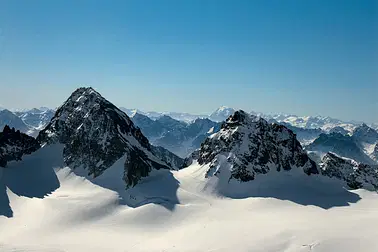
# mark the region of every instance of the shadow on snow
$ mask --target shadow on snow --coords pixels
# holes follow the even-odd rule
[[[258,175],[255,180],[245,183],[240,183],[236,181],[230,181],[230,183],[224,184],[218,184],[214,187],[217,193],[223,196],[235,199],[241,199],[251,197],[273,198],[281,200],[286,200],[305,206],[313,205],[325,209],[329,209],[335,207],[339,207],[348,206],[352,203],[358,202],[361,198],[360,196],[352,191],[348,191],[345,187],[345,183],[339,180],[330,178],[320,175],[313,175],[309,176],[297,171],[284,172],[262,175]]]
[[[19,196],[34,198],[43,198],[57,189],[61,185],[54,170],[55,167],[60,167],[63,161],[55,156],[57,155],[51,155],[51,148],[42,148],[35,153],[24,157],[22,162],[9,162],[6,168],[0,168],[0,215],[3,215],[7,217],[12,217],[13,215],[6,189],[7,188],[15,194]]]

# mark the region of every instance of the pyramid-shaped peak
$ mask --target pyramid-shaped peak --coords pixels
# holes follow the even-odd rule
[[[146,177],[152,169],[169,169],[174,168],[168,162],[166,155],[170,155],[170,158],[180,162],[179,158],[166,150],[158,150],[149,144],[148,140],[124,112],[108,101],[92,88],[78,88],[71,95],[59,109],[58,109],[48,125],[40,132],[37,138],[42,145],[59,143],[64,145],[63,156],[65,164],[73,169],[80,167],[88,171],[87,176],[98,177],[118,160],[122,158],[126,159],[124,167],[124,180],[127,186],[134,186],[142,177]]]
[[[74,91],[66,101],[59,107],[54,116],[53,120],[67,120],[67,118],[75,117],[75,120],[78,121],[85,119],[97,114],[96,119],[99,114],[106,114],[110,117],[117,121],[124,121],[126,125],[130,125],[131,121],[129,117],[123,112],[113,104],[104,98],[101,94],[91,87],[80,87]]]
[[[71,95],[69,99],[79,99],[83,97],[87,97],[100,98],[104,99],[98,92],[91,87],[81,87],[77,89],[71,94]]]

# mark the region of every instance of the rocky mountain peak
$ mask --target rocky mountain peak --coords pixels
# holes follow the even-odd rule
[[[348,186],[352,189],[364,188],[376,190],[378,189],[378,166],[374,165],[369,165],[357,162],[351,159],[343,158],[333,153],[328,152],[322,159],[320,166],[322,175],[330,177],[334,177],[339,179],[345,181]]]
[[[59,143],[65,145],[64,152],[64,159],[67,165],[74,169],[80,166],[87,170],[90,176],[97,177],[122,157],[126,157],[124,180],[128,186],[134,186],[142,177],[147,176],[151,169],[158,169],[163,168],[170,169],[173,167],[163,161],[164,157],[159,157],[159,154],[164,153],[161,150],[154,152],[154,148],[150,144],[148,140],[134,124],[127,115],[103,97],[96,91],[92,88],[80,88],[75,91],[72,94],[56,112],[50,123],[39,134],[38,139],[41,143],[46,144]]]
[[[242,110],[238,110],[223,123],[220,131],[206,139],[199,150],[198,159],[198,163],[201,165],[209,164],[209,168],[207,176],[213,176],[225,171],[230,172],[230,179],[234,179],[242,181],[247,181],[255,179],[256,175],[268,173],[271,169],[282,170],[290,170],[299,166],[307,174],[314,174],[318,173],[315,163],[311,160],[308,157],[297,140],[294,133],[283,125],[269,124],[266,120],[250,115]]]
[[[256,122],[260,119],[259,118],[253,115],[251,115],[242,110],[238,110],[228,117],[225,123],[225,125],[232,126],[239,125],[243,125],[247,126],[254,122]],[[266,123],[268,122],[262,119],[261,118],[261,123]]]
[[[50,123],[43,132],[41,132],[40,138],[47,133],[51,139],[56,135],[62,134],[58,137],[68,137],[72,134],[86,131],[95,133],[101,131],[105,133],[108,129],[113,131],[119,135],[129,134],[134,136],[143,147],[149,149],[149,144],[147,139],[141,133],[139,129],[135,127],[129,117],[123,112],[103,97],[96,91],[92,88],[79,88],[75,91],[72,94],[56,112]],[[108,142],[110,136],[98,134],[98,137],[101,137],[103,142]]]

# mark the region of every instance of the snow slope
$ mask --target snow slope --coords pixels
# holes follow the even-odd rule
[[[378,194],[364,190],[346,191],[340,181],[320,176],[308,176],[298,170],[284,171],[272,173],[268,176],[260,176],[250,183],[238,183],[234,181],[228,185],[229,196],[216,193],[217,177],[205,178],[205,174],[208,169],[207,165],[201,166],[196,163],[185,169],[178,171],[161,170],[155,171],[130,190],[125,191],[122,180],[123,162],[122,158],[100,176],[95,179],[86,178],[80,169],[73,171],[69,168],[63,166],[62,145],[49,145],[24,158],[22,162],[10,162],[7,169],[0,169],[0,251],[56,252],[151,251],[214,251],[218,252],[239,251],[313,251],[317,252],[332,251],[365,251],[377,251]]]

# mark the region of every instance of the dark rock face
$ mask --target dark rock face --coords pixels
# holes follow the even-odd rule
[[[378,143],[377,143],[374,148],[372,155],[373,159],[375,159],[378,163]]]
[[[327,153],[323,158],[320,166],[321,170],[321,174],[330,177],[334,177],[339,179],[345,181],[348,186],[352,189],[356,189],[365,187],[370,188],[376,190],[378,189],[378,166],[370,165],[359,163],[349,159],[342,158],[332,153]]]
[[[6,167],[7,162],[15,160],[21,160],[23,155],[30,154],[39,149],[40,146],[37,140],[23,133],[18,130],[16,131],[13,127],[12,129],[7,125],[3,128],[3,132],[0,132],[0,167]]]
[[[354,138],[347,135],[343,135],[339,133],[332,133],[330,134],[322,134],[312,143],[306,147],[306,150],[313,151],[318,151],[326,153],[331,152],[335,153],[340,156],[347,157],[355,160],[359,162],[371,164],[374,162],[363,152]]]
[[[261,118],[249,115],[243,111],[239,110],[229,117],[223,124],[220,131],[214,135],[206,139],[199,150],[198,159],[198,164],[210,164],[210,168],[208,172],[208,176],[217,175],[220,169],[226,165],[231,172],[231,179],[235,179],[241,181],[246,181],[253,180],[257,174],[267,174],[271,169],[282,170],[289,170],[297,168],[302,168],[305,173],[309,175],[318,173],[316,165],[306,154],[297,140],[294,133],[283,125],[271,124]]]
[[[153,154],[151,146],[146,137],[142,134],[140,129],[136,127],[127,115],[91,88],[78,88],[56,112],[50,123],[40,133],[37,139],[42,143],[47,144],[59,143],[66,145],[63,152],[65,163],[73,169],[81,166],[88,171],[88,175],[95,177],[99,176],[108,168],[114,164],[117,160],[126,155],[125,170],[125,174],[124,178],[127,186],[133,186],[143,177],[147,176],[152,169],[172,169],[172,167],[166,163],[160,158]]]

